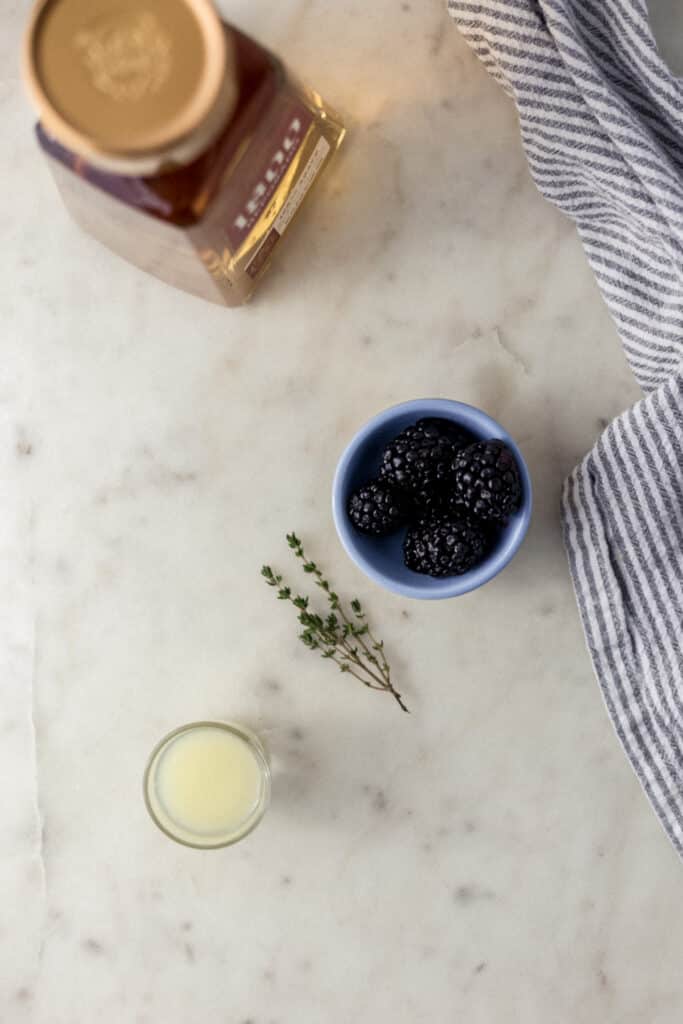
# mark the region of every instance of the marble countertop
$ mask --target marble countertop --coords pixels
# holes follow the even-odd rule
[[[5,9],[0,87],[3,107],[1,439],[0,736],[0,1018],[4,1024],[410,1024],[466,1021],[470,1024],[668,1024],[681,1020],[681,869],[617,744],[587,658],[563,553],[558,510],[560,482],[609,420],[638,394],[572,227],[539,197],[525,167],[512,106],[470,54],[439,1],[224,3],[231,19],[271,45],[348,116],[349,143],[295,224],[256,303],[236,312],[206,305],[140,274],[79,233],[64,212],[34,144],[16,69],[16,51],[27,2]],[[356,428],[390,403],[423,395],[451,396],[482,406],[511,429],[535,477],[536,511],[527,543],[511,566],[483,591],[436,605],[399,599],[372,586],[346,559],[333,532],[328,499],[336,458]],[[269,742],[275,775],[272,809],[252,837],[226,851],[202,853],[169,843],[147,820],[140,779],[147,753],[162,734],[183,721],[228,716],[252,724]],[[284,532],[297,530],[344,593],[359,593],[382,633],[412,715],[336,674],[297,644],[292,617],[262,585],[261,561],[288,567]]]

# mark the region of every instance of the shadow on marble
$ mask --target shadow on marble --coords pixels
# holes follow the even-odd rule
[[[367,289],[381,302],[383,297],[390,302],[394,286],[409,277],[422,287],[425,307],[439,299],[424,271],[426,263],[433,265],[435,253],[447,260],[457,246],[462,254],[473,241],[491,243],[491,261],[505,241],[502,233],[515,215],[515,197],[529,188],[529,176],[518,139],[507,131],[501,139],[494,125],[485,147],[477,137],[479,116],[490,116],[487,100],[480,97],[468,105],[454,70],[450,94],[393,100],[390,118],[350,121],[346,142],[289,230],[285,249],[265,279],[253,306],[282,303],[297,281],[306,277],[308,294],[324,294],[343,268],[344,290],[338,298],[339,312],[350,290]],[[433,133],[458,134],[462,142],[434,160]],[[514,154],[512,176],[510,172],[510,149]],[[368,265],[375,269],[368,277]]]

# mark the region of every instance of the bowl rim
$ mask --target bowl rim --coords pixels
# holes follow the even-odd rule
[[[515,556],[527,533],[533,510],[533,492],[530,474],[524,458],[518,446],[507,430],[485,411],[473,405],[452,399],[434,398],[422,398],[399,403],[389,407],[376,414],[359,429],[345,448],[337,464],[332,487],[332,513],[338,537],[348,556],[370,579],[392,592],[404,597],[425,600],[437,600],[460,596],[479,588],[499,574]],[[370,435],[393,419],[413,412],[417,419],[428,416],[440,416],[453,419],[466,427],[476,421],[477,433],[490,430],[490,438],[503,440],[511,449],[517,460],[522,480],[524,498],[522,507],[511,522],[516,527],[508,542],[498,553],[463,575],[437,579],[425,577],[425,583],[405,583],[388,577],[356,547],[355,532],[349,521],[343,497],[344,485],[350,465],[358,450]]]

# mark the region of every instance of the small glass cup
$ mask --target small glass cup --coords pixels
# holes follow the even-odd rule
[[[162,738],[152,751],[144,773],[143,791],[146,807],[154,823],[170,838],[183,845],[199,849],[216,849],[230,845],[246,837],[261,820],[269,804],[271,788],[271,774],[266,752],[259,738],[247,727],[232,722],[208,720],[189,723],[175,729]],[[222,824],[215,822],[202,828],[198,823],[183,822],[177,808],[173,807],[173,787],[180,791],[177,807],[191,803],[194,793],[198,803],[211,804],[211,788],[214,783],[227,796],[232,789],[237,798],[234,802],[237,811],[232,819],[225,804],[226,814]],[[210,743],[216,744],[217,736],[209,736],[214,731],[227,734],[231,741],[223,752],[234,762],[236,772],[228,777],[226,764],[219,765],[209,749]],[[222,794],[217,792],[217,808]]]

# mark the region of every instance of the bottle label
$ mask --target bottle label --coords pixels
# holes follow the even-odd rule
[[[330,149],[330,143],[322,136],[318,141],[304,169],[295,184],[274,222],[274,228],[282,235],[296,212],[318,173]]]
[[[246,183],[228,212],[227,234],[233,254],[237,252],[274,195],[305,138],[314,116],[302,103],[288,102],[280,113],[274,126],[269,126],[267,147],[259,147],[260,151],[252,160],[254,167],[239,173],[241,178],[246,177]]]
[[[277,242],[284,232],[295,214],[317,175],[330,149],[330,143],[322,136],[318,141],[312,153],[266,237],[253,258],[246,268],[246,272],[253,278],[257,276]]]

